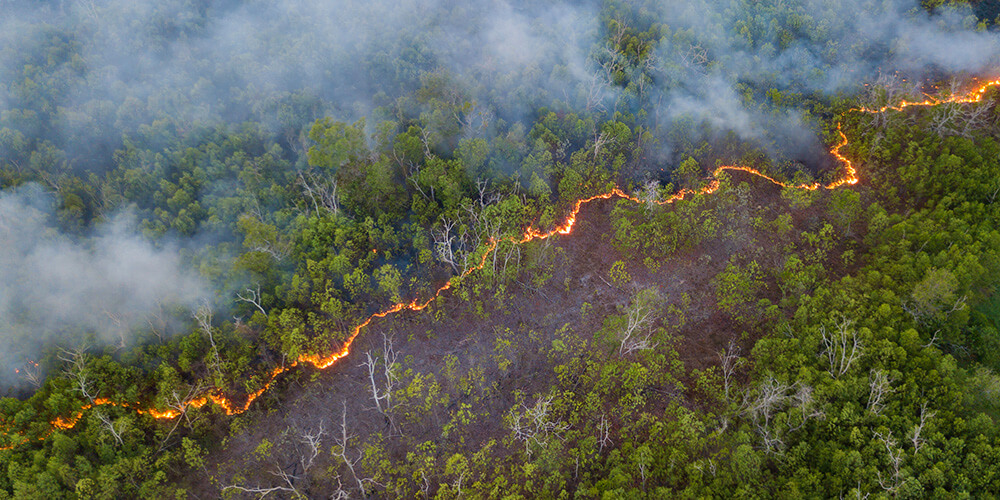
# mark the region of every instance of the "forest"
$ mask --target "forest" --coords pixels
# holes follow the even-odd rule
[[[1000,487],[1000,119],[1000,0],[624,0],[544,1],[0,0],[0,499],[162,498],[996,498]]]

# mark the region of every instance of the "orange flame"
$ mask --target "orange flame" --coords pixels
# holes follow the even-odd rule
[[[921,101],[910,101],[904,100],[895,106],[889,105],[883,106],[879,108],[870,108],[866,107],[854,108],[850,111],[858,111],[864,113],[882,113],[890,110],[895,111],[902,111],[908,107],[928,107],[951,103],[965,104],[978,103],[982,101],[986,93],[993,87],[1000,86],[1000,79],[995,79],[982,84],[978,87],[963,94],[954,94],[944,99],[938,97],[925,94],[926,98]]]
[[[302,364],[309,364],[318,369],[326,369],[350,354],[350,347],[363,329],[376,319],[407,310],[418,311],[425,309],[438,297],[462,279],[485,266],[488,258],[501,242],[491,238],[477,265],[467,269],[441,286],[426,300],[397,303],[382,311],[373,314],[353,328],[340,350],[325,355],[315,354],[302,354],[290,364],[277,367],[272,370],[267,382],[259,389],[247,395],[244,404],[238,404],[216,390],[172,408],[161,410],[154,408],[134,408],[137,413],[151,416],[156,419],[175,419],[191,408],[200,408],[210,401],[223,409],[227,415],[239,414],[246,411],[257,398],[269,389],[278,376]],[[837,130],[842,140],[829,151],[844,167],[844,176],[826,185],[818,183],[793,185],[780,181],[757,170],[746,166],[721,166],[712,171],[709,183],[699,190],[683,189],[668,198],[653,202],[660,205],[666,205],[693,195],[714,193],[720,186],[719,176],[722,172],[739,171],[761,178],[780,187],[807,190],[830,189],[857,184],[859,180],[855,166],[839,151],[849,143],[838,122]],[[639,203],[646,202],[615,187],[611,191],[585,198],[576,201],[563,223],[546,232],[528,226],[520,238],[513,237],[505,240],[515,244],[521,244],[536,240],[543,240],[556,235],[567,235],[571,233],[576,222],[578,213],[584,205],[593,201],[617,197]],[[944,99],[931,97],[919,102],[903,101],[895,106],[886,106],[878,109],[856,108],[848,110],[865,113],[878,113],[890,110],[901,111],[908,107],[919,106],[934,106],[946,103],[977,103],[982,101],[986,92],[994,86],[1000,86],[1000,78],[986,83],[963,95],[954,95]],[[93,407],[105,405],[133,408],[137,406],[101,398],[97,398],[68,417],[58,417],[50,422],[54,429],[64,430],[74,427],[82,417],[83,413]],[[8,433],[7,437],[21,437],[21,441],[1,447],[0,450],[11,449],[29,440],[18,433]],[[54,431],[50,431],[38,438],[43,440]]]

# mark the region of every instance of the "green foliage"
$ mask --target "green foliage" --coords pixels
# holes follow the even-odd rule
[[[287,485],[303,496],[327,496],[337,486],[373,497],[642,498],[985,496],[998,493],[1000,357],[1000,246],[996,126],[987,124],[963,131],[946,115],[957,107],[906,111],[873,128],[854,112],[843,114],[848,155],[863,172],[862,183],[834,190],[779,189],[743,173],[721,174],[713,196],[691,196],[663,206],[618,200],[604,223],[599,209],[580,217],[575,227],[592,242],[555,239],[515,246],[527,227],[550,230],[579,199],[658,178],[677,182],[645,190],[658,196],[708,187],[707,169],[730,162],[759,169],[792,186],[823,184],[837,171],[815,173],[779,154],[767,126],[753,142],[719,131],[693,114],[662,119],[663,94],[695,75],[723,74],[737,53],[782,59],[840,29],[838,6],[735,2],[698,30],[667,23],[655,2],[602,1],[587,64],[601,69],[602,78],[573,87],[578,67],[505,74],[493,60],[454,75],[427,44],[441,37],[390,37],[371,46],[348,84],[332,84],[328,92],[375,104],[368,116],[349,124],[324,115],[357,116],[365,106],[336,105],[313,89],[243,88],[223,61],[190,61],[199,85],[183,90],[125,86],[105,56],[87,49],[96,37],[113,37],[88,18],[112,12],[97,4],[78,9],[40,5],[53,18],[15,31],[0,60],[14,69],[0,92],[0,188],[37,183],[53,193],[51,221],[61,232],[87,239],[115,212],[131,210],[155,246],[179,244],[182,260],[210,283],[216,318],[198,326],[187,311],[164,311],[122,348],[93,344],[77,366],[53,344],[40,362],[50,373],[28,397],[0,399],[0,498],[152,498],[217,495],[224,482],[279,481],[265,466],[294,464]],[[446,349],[443,353],[396,363],[385,375],[394,409],[373,417],[367,380],[349,390],[356,403],[335,446],[330,418],[308,472],[309,441],[288,431],[258,436],[279,405],[296,404],[280,391],[327,394],[289,372],[235,421],[215,406],[183,406],[197,396],[254,394],[302,356],[340,349],[358,322],[394,303],[423,303],[448,277],[484,263],[430,304],[430,314],[375,325],[409,331],[407,349]],[[802,91],[828,79],[824,68],[870,47],[862,42],[810,54],[822,63],[791,68],[777,80],[798,82],[790,89],[752,67],[733,86],[734,98],[756,114],[781,119],[794,106],[808,126],[855,106],[850,100]],[[147,27],[119,15],[133,37],[121,51],[160,50],[174,40],[201,40],[218,10],[164,2]],[[606,272],[614,290],[583,297],[571,265],[599,243],[615,253]],[[50,425],[98,399],[116,402],[85,410],[70,430]],[[257,57],[244,57],[239,70],[273,80]],[[185,409],[175,421],[160,421],[135,409]],[[129,89],[119,103],[108,100],[104,81]],[[278,53],[293,53],[313,41],[291,46],[260,38]],[[318,383],[354,377],[357,366],[351,360],[336,377]],[[674,5],[681,20],[705,5]],[[26,330],[12,345],[38,337]],[[826,143],[839,139],[829,123]]]
[[[754,302],[764,284],[761,278],[760,267],[756,261],[752,261],[744,265],[739,265],[733,262],[729,262],[724,270],[713,279],[718,305],[720,309],[734,316],[745,314],[750,308],[750,304]]]
[[[626,264],[622,261],[618,259],[611,267],[609,271],[609,277],[613,285],[621,289],[625,289],[632,281],[632,278],[626,269]]]

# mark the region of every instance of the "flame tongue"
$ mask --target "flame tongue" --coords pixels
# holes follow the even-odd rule
[[[440,287],[424,302],[413,301],[397,303],[382,311],[373,314],[354,327],[341,349],[324,355],[316,354],[303,354],[291,363],[273,369],[267,382],[259,389],[249,394],[243,404],[237,404],[216,390],[169,409],[142,408],[137,404],[129,404],[98,398],[85,405],[68,417],[58,417],[50,422],[54,429],[38,439],[44,439],[56,429],[63,430],[72,428],[78,423],[85,411],[93,407],[106,405],[133,408],[137,413],[147,415],[157,419],[175,419],[191,408],[200,408],[210,401],[224,410],[227,416],[246,412],[252,402],[269,389],[278,376],[302,364],[308,364],[320,369],[326,369],[350,354],[350,347],[361,331],[375,319],[406,310],[419,311],[428,307],[436,298],[449,289],[459,280],[484,267],[488,258],[501,242],[491,239],[477,265],[469,268]],[[721,166],[712,171],[712,180],[704,187],[698,190],[684,189],[666,199],[654,202],[660,205],[666,205],[693,195],[714,193],[719,187],[718,175],[727,171],[739,171],[755,176],[781,187],[806,190],[833,189],[846,185],[854,185],[859,181],[855,167],[840,151],[849,141],[838,125],[837,130],[842,140],[829,152],[843,164],[844,172],[842,177],[826,185],[818,183],[794,185],[782,182],[755,169],[744,166]],[[596,200],[604,200],[616,197],[639,203],[646,202],[628,194],[617,187],[608,192],[577,200],[563,223],[546,232],[530,227],[526,229],[521,237],[503,239],[517,245],[536,240],[543,240],[553,236],[571,234],[582,206]],[[1000,78],[988,82],[965,94],[957,94],[944,99],[929,97],[922,101],[903,101],[896,105],[877,108],[857,108],[850,110],[865,113],[879,113],[891,110],[898,111],[917,106],[934,106],[947,103],[977,103],[982,101],[987,91],[993,87],[1000,86]],[[28,441],[20,433],[8,433],[7,438],[18,437],[22,439],[0,449],[10,449]]]

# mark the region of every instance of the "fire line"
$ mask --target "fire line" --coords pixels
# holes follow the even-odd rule
[[[547,232],[528,227],[520,238],[514,237],[499,240],[491,239],[485,249],[479,263],[447,281],[423,302],[416,300],[398,303],[371,315],[353,328],[340,350],[325,355],[304,353],[291,363],[274,368],[267,382],[259,389],[249,394],[243,404],[238,404],[217,389],[168,409],[142,408],[139,403],[116,402],[105,398],[96,398],[68,417],[58,417],[50,422],[52,429],[37,438],[42,441],[57,430],[71,429],[79,422],[86,411],[96,406],[115,406],[134,409],[137,413],[148,415],[156,419],[175,419],[191,408],[199,408],[211,402],[222,408],[227,415],[244,413],[256,399],[270,388],[278,376],[298,366],[307,364],[322,370],[334,365],[337,361],[349,355],[352,343],[372,321],[403,311],[419,311],[426,308],[443,293],[452,288],[453,284],[485,266],[488,258],[503,241],[520,244],[571,233],[583,206],[595,200],[604,200],[617,197],[639,203],[647,202],[626,193],[618,186],[611,191],[577,200],[563,222]],[[653,200],[655,204],[666,205],[690,196],[714,193],[720,187],[719,175],[724,172],[744,172],[784,188],[812,190],[837,188],[858,183],[857,171],[853,163],[839,151],[849,143],[838,122],[837,129],[841,141],[829,151],[844,167],[844,176],[828,184],[787,184],[750,167],[742,166],[720,166],[712,171],[707,185],[698,190],[684,189],[663,200]],[[878,108],[853,108],[847,111],[871,114],[892,111],[902,111],[909,107],[930,107],[950,103],[966,104],[979,103],[992,87],[1000,86],[1000,78],[985,83],[964,94],[957,94],[944,98],[929,96],[922,101],[901,101],[895,106],[888,105]],[[16,442],[2,446],[0,450],[12,449],[31,440],[19,433],[4,432],[8,438],[21,438]]]

